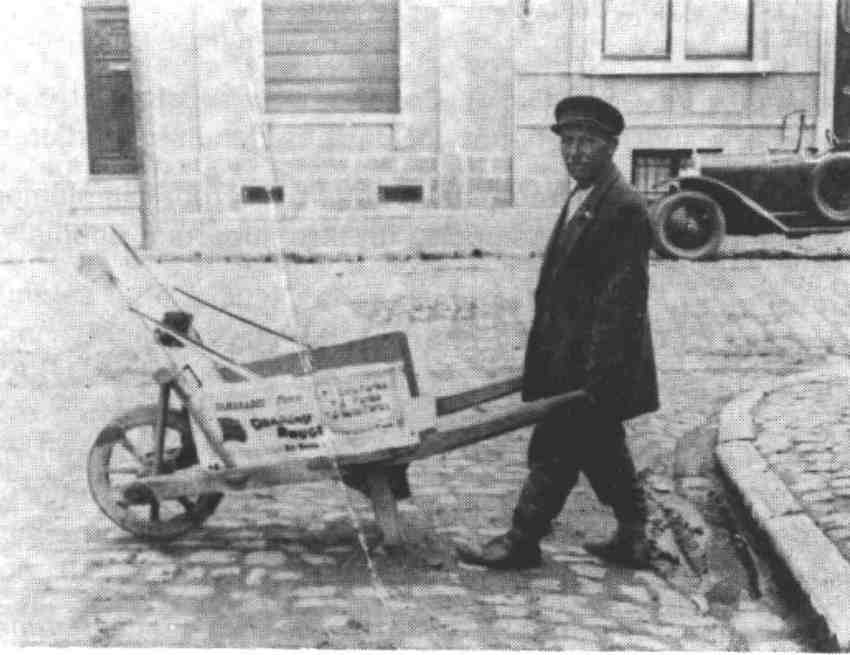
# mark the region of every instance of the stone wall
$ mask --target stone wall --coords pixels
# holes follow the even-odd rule
[[[729,73],[717,74],[719,63],[687,62],[651,73],[647,63],[599,61],[601,5],[597,0],[576,0],[566,3],[555,0],[536,0],[526,4],[529,13],[520,12],[516,19],[516,94],[515,203],[524,206],[552,206],[565,195],[566,183],[559,175],[557,147],[548,128],[552,121],[552,109],[559,98],[572,93],[591,93],[608,99],[622,109],[628,128],[621,141],[616,160],[626,175],[630,174],[633,149],[719,148],[732,153],[766,151],[768,147],[793,147],[796,140],[795,122],[784,133],[779,129],[783,114],[796,108],[807,111],[806,146],[816,143],[816,131],[824,131],[818,115],[819,98],[821,13],[829,3],[812,0],[789,2],[755,0],[754,63],[733,63]]]
[[[396,115],[290,115],[264,112],[262,0],[225,0],[215,3],[128,0],[139,135],[143,164],[137,210],[97,216],[80,203],[104,182],[87,175],[81,0],[45,0],[14,8],[0,35],[13,46],[2,60],[0,122],[6,156],[0,157],[0,223],[9,239],[36,230],[50,235],[117,221],[135,242],[156,250],[190,250],[230,241],[240,249],[265,250],[274,235],[286,235],[294,225],[338,220],[355,232],[358,221],[426,221],[463,238],[465,210],[484,211],[521,227],[525,209],[552,210],[560,205],[569,187],[549,125],[556,100],[570,93],[596,93],[621,106],[629,126],[616,156],[628,176],[634,148],[721,148],[730,153],[794,145],[794,130],[778,131],[780,116],[791,109],[806,109],[812,141],[819,103],[821,1],[781,2],[754,0],[757,11],[756,59],[765,67],[714,76],[708,70],[657,73],[601,66],[594,53],[600,6],[595,0],[445,0],[400,0],[400,64],[401,112]],[[286,201],[279,205],[245,204],[240,193],[243,185],[282,185]],[[382,185],[421,185],[421,203],[382,203],[377,189]],[[451,211],[451,221],[429,216]],[[411,234],[389,227],[391,235]]]
[[[0,224],[5,238],[13,238],[16,231],[33,231],[64,218],[73,202],[75,190],[86,175],[85,93],[82,48],[82,14],[78,3],[56,0],[20,3],[7,11],[0,33],[5,51],[0,60]]]

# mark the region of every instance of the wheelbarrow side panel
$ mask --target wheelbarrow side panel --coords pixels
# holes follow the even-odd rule
[[[354,465],[372,465],[380,469],[421,459],[473,444],[538,422],[553,409],[581,398],[583,392],[569,392],[560,395],[525,403],[491,415],[487,419],[456,428],[427,430],[420,434],[420,443],[418,447],[353,455],[344,455],[337,458],[336,465],[342,467]],[[143,480],[159,498],[171,498],[198,492],[242,490],[274,485],[298,483],[334,476],[334,463],[326,457],[273,462],[240,467],[236,470],[209,471],[200,469],[174,472],[168,475],[155,475]]]
[[[397,331],[327,346],[317,347],[310,352],[310,361],[315,370],[341,368],[352,365],[395,362],[401,360],[411,397],[420,395],[408,342],[405,333]],[[270,377],[284,375],[305,375],[302,357],[299,353],[291,353],[266,359],[258,360],[244,364],[245,368],[263,377]],[[222,367],[219,372],[225,381],[235,382],[242,381],[242,377],[233,371]]]

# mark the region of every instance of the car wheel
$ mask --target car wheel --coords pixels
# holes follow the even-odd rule
[[[725,218],[719,204],[706,194],[693,191],[681,191],[661,200],[653,211],[652,220],[654,235],[654,249],[661,257],[695,260],[708,259],[716,254],[725,235],[726,229]]]
[[[812,171],[812,193],[814,201],[819,211],[830,220],[840,222],[850,221],[850,153],[833,153],[818,163]]]

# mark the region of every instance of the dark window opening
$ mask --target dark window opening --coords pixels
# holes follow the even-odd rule
[[[693,154],[711,154],[723,152],[718,148],[700,148],[698,149],[656,149],[634,150],[632,154],[632,167],[631,176],[632,184],[650,201],[656,200],[666,194],[666,189],[663,184],[659,186],[665,180],[678,176],[683,169],[693,164]]]
[[[243,186],[241,189],[242,202],[247,204],[270,203],[282,203],[284,199],[283,187],[278,185],[269,187],[261,186]]]
[[[420,185],[388,185],[388,186],[378,186],[378,193],[379,201],[384,202],[415,203],[423,202],[423,187]]]

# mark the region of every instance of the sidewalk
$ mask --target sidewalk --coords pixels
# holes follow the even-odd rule
[[[796,581],[814,612],[820,617],[834,647],[850,651],[850,435],[850,367],[844,362],[810,372],[779,379],[774,385],[755,389],[734,399],[723,410],[716,453],[719,463],[771,548]]]

